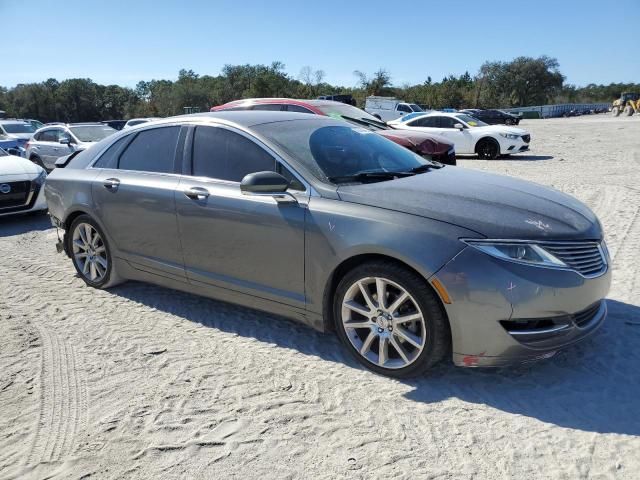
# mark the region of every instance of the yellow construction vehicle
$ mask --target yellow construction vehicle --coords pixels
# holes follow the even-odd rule
[[[630,116],[636,113],[640,114],[640,94],[626,92],[622,93],[620,98],[615,100],[612,105],[612,115],[616,117],[623,113],[627,116]]]

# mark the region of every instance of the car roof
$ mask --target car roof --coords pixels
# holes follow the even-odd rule
[[[1,121],[0,119],[0,124],[26,124],[30,122],[28,122],[23,120],[15,119],[2,119]]]
[[[318,116],[312,116],[306,113],[273,111],[237,110],[224,110],[222,111],[198,113],[171,117],[154,122],[154,124],[171,123],[178,121],[190,121],[194,120],[209,121],[221,120],[225,122],[233,123],[243,127],[250,127],[258,125],[277,122],[298,120],[331,121],[335,122],[336,120],[330,117]],[[340,102],[330,102],[334,104]]]
[[[324,106],[341,105],[345,103],[331,100],[317,99],[303,99],[281,98],[265,98],[251,98],[234,100],[223,105],[230,105],[255,104],[274,103],[289,104],[318,106]]]

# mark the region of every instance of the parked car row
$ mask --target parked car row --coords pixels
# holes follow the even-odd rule
[[[213,111],[235,110],[274,111],[283,111],[313,114],[338,118],[372,131],[401,145],[418,154],[445,164],[456,165],[455,149],[452,142],[438,135],[410,131],[401,127],[390,126],[364,111],[353,106],[334,101],[320,100],[298,100],[283,98],[258,98],[235,101],[210,109]]]
[[[406,116],[391,122],[390,125],[402,127],[406,129],[440,135],[453,143],[458,154],[477,154],[480,159],[495,159],[502,155],[508,155],[523,152],[529,149],[531,138],[530,134],[525,130],[511,126],[499,125],[488,125],[474,116],[464,113],[433,112],[411,116]]]
[[[228,301],[296,319],[322,331],[336,331],[344,346],[363,365],[381,374],[401,377],[420,373],[448,355],[459,366],[499,366],[551,357],[556,351],[590,336],[606,319],[605,299],[611,280],[610,259],[597,216],[576,199],[547,187],[484,172],[439,164],[405,147],[399,138],[407,138],[418,144],[428,140],[419,128],[439,128],[440,122],[451,121],[460,135],[472,136],[492,128],[461,112],[422,114],[406,123],[433,118],[438,126],[388,129],[346,103],[339,106],[323,101],[263,100],[235,102],[208,114],[173,117],[114,133],[92,147],[60,159],[44,185],[53,224],[64,232],[58,250],[65,250],[81,279],[90,287],[107,288],[131,278]],[[519,150],[527,143],[515,126],[496,130],[501,149],[513,141]]]

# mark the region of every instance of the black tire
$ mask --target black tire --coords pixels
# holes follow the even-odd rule
[[[498,158],[500,154],[500,147],[497,141],[491,138],[485,138],[480,140],[477,144],[475,149],[476,153],[480,159],[491,160]]]
[[[41,159],[38,156],[34,155],[30,157],[30,161],[44,169],[46,171],[48,171]]]
[[[627,116],[631,116],[634,114],[634,110],[631,106],[627,105],[624,109],[624,114]]]
[[[613,107],[611,112],[614,117],[618,117],[620,115],[620,111],[619,107],[615,106],[617,107]]]
[[[340,339],[352,356],[360,363],[376,373],[397,378],[404,378],[421,374],[442,360],[445,355],[450,349],[451,340],[448,320],[438,298],[424,278],[406,268],[391,261],[382,260],[364,263],[349,271],[340,281],[336,289],[333,300],[333,311],[335,327]],[[382,277],[401,286],[417,303],[424,319],[425,331],[425,341],[423,349],[408,366],[400,368],[388,368],[382,367],[361,355],[348,338],[342,319],[342,303],[348,290],[358,281],[370,277]]]
[[[118,275],[114,268],[113,259],[108,241],[103,231],[94,219],[90,216],[86,214],[82,214],[75,218],[66,234],[67,247],[67,251],[79,276],[88,286],[99,289],[105,289],[117,285],[123,281]],[[106,271],[103,277],[96,281],[92,281],[81,269],[78,260],[74,257],[73,240],[74,233],[80,224],[89,224],[100,236],[101,245],[104,245],[105,256],[107,261]]]

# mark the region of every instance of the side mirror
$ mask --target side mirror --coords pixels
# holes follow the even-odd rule
[[[284,177],[277,172],[269,171],[263,171],[249,174],[244,177],[240,184],[240,189],[243,194],[261,196],[272,196],[278,201],[297,201],[291,193],[287,192],[290,182]]]
[[[61,139],[60,137],[59,143],[65,145],[70,145],[71,143],[71,139],[68,137],[62,137]]]
[[[455,124],[454,124],[453,128],[454,128],[458,129],[462,131],[464,128],[464,127],[461,123],[457,123]]]

